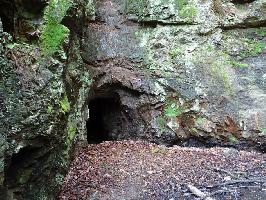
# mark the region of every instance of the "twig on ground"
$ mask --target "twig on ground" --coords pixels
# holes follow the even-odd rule
[[[210,193],[209,197],[210,195],[210,197],[218,194],[224,193],[228,192],[227,193],[231,191],[225,190],[217,190],[219,191],[215,191],[211,193]]]
[[[196,196],[201,198],[205,200],[214,200],[216,199],[212,198],[208,195],[204,193],[194,186],[192,185],[187,185],[188,188],[190,192]]]
[[[234,173],[233,175],[231,172],[220,168],[208,167],[208,169],[213,170],[217,172],[222,172],[234,177]]]
[[[223,186],[236,184],[241,183],[255,183],[255,182],[259,183],[263,183],[265,182],[266,184],[266,179],[245,179],[243,180],[235,180],[229,181],[222,183],[214,184],[216,185],[206,186],[209,188],[218,187]]]

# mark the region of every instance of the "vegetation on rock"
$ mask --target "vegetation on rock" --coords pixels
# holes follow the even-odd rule
[[[64,97],[60,102],[61,108],[64,113],[69,112],[70,108],[70,103],[69,103],[67,95],[65,93]]]
[[[72,0],[50,0],[50,1],[44,12],[44,17],[45,23],[43,27],[41,39],[41,43],[42,51],[44,55],[52,55],[60,50],[60,46],[67,36],[69,32],[69,29],[65,26],[61,24],[62,21],[66,14],[67,10],[71,7],[72,3]]]

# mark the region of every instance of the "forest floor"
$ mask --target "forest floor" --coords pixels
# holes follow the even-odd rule
[[[266,155],[255,152],[241,151],[231,148],[190,148],[174,146],[169,148],[162,146],[142,141],[110,141],[99,144],[83,145],[77,145],[73,161],[69,172],[59,195],[59,199],[64,200],[86,200],[94,199],[105,200],[170,200],[183,199],[190,200],[197,199],[216,200],[220,199],[247,200],[266,200]]]

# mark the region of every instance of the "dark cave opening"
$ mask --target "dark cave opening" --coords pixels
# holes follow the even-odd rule
[[[86,124],[87,128],[87,140],[89,144],[96,143],[100,143],[104,141],[109,141],[118,139],[116,137],[122,129],[122,107],[118,95],[111,95],[113,96],[98,97],[94,98],[90,101],[88,105],[89,111],[89,117]]]
[[[7,166],[5,166],[5,174],[4,185],[8,188],[10,188],[18,186],[22,182],[27,181],[25,176],[25,172],[30,169],[35,162],[37,162],[36,159],[39,156],[36,156],[40,153],[41,147],[27,146],[23,148],[17,153],[13,154]]]
[[[11,34],[14,33],[15,25],[15,6],[13,1],[0,1],[1,2],[0,11],[0,16],[2,24],[3,30],[5,32],[7,32]]]
[[[14,22],[12,21],[4,15],[0,14],[0,16],[2,23],[3,30],[4,32],[13,33],[14,31]],[[1,10],[0,12],[2,13]]]
[[[232,0],[232,3],[235,4],[243,4],[250,3],[256,0]]]

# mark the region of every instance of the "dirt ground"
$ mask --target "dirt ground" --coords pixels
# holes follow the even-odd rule
[[[64,184],[59,195],[59,200],[90,200],[94,199],[105,200],[180,200],[184,199],[188,200],[199,199],[263,200],[266,200],[266,155],[255,152],[241,151],[231,148],[211,148],[207,149],[195,148],[189,148],[174,146],[169,148],[162,146],[142,141],[110,141],[99,144],[85,145],[77,145],[74,159],[69,172],[65,179]]]

